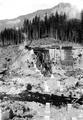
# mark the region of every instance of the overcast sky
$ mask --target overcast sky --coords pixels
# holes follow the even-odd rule
[[[83,0],[0,0],[0,20],[3,19],[7,19],[14,18],[20,15],[22,15],[30,13],[40,9],[44,9],[53,7],[59,3],[59,2],[63,2],[70,3],[76,6],[77,6],[77,7],[79,10],[83,8]]]

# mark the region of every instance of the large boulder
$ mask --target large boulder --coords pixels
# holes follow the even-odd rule
[[[14,116],[13,112],[10,108],[10,110],[8,110],[2,113],[2,120],[8,120],[13,118]]]

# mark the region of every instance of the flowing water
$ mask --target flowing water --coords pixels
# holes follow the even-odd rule
[[[64,60],[63,60],[66,64],[71,65],[73,64],[73,59],[72,50],[63,50],[64,52]]]
[[[74,49],[76,50],[68,49],[62,49],[61,52],[61,56],[60,54],[61,58],[61,61],[62,65],[70,66],[75,67],[79,68],[77,67],[82,68],[83,68],[83,50],[81,49],[76,49],[78,50]]]

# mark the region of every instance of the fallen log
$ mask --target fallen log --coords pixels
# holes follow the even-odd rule
[[[78,98],[74,98],[69,96],[70,97],[67,97],[63,95],[60,96],[52,94],[51,95],[47,94],[43,94],[36,92],[31,92],[25,91],[17,95],[11,96],[13,95],[8,95],[6,94],[0,95],[0,99],[4,100],[2,99],[6,98],[6,100],[9,99],[7,100],[20,101],[25,101],[34,102],[32,101],[37,102],[42,104],[46,104],[47,102],[51,103],[51,104],[56,106],[59,107],[63,106],[64,104],[64,106],[68,104],[68,103],[73,104],[72,100],[73,101],[77,101],[74,103],[77,103],[81,105],[83,104],[83,95],[79,100]]]

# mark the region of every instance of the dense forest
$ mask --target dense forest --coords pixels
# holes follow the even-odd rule
[[[19,29],[17,30],[12,28],[10,29],[11,28],[7,29],[5,28],[2,32],[1,30],[0,37],[3,47],[4,45],[17,44],[23,42],[24,37],[21,29]]]
[[[36,40],[46,37],[52,37],[59,40],[64,41],[69,41],[78,43],[82,43],[83,41],[83,12],[81,12],[81,17],[80,21],[79,19],[72,19],[68,20],[65,14],[63,15],[59,15],[56,11],[56,13],[54,16],[53,14],[49,17],[48,18],[47,13],[44,18],[45,19],[40,19],[40,17],[35,16],[35,18],[31,21],[27,19],[24,20],[23,27],[17,30],[14,28],[8,29],[4,28],[6,29],[2,31],[1,30],[0,37],[2,44],[3,45],[8,44],[6,45],[13,44],[18,44],[22,42],[23,42],[25,36],[23,35],[26,34],[27,38],[25,39],[29,40],[33,40],[36,39]]]

